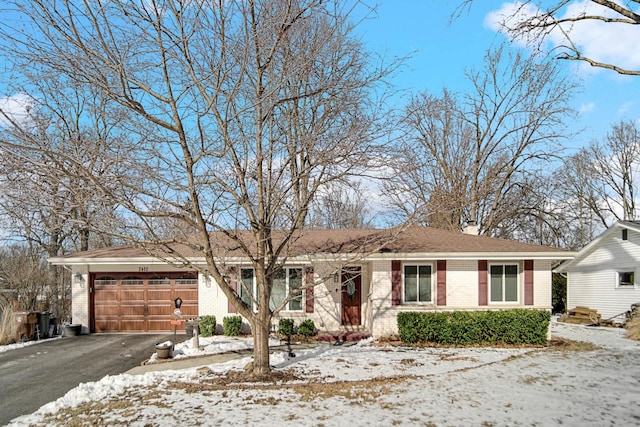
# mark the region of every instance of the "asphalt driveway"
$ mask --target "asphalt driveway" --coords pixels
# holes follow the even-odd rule
[[[5,425],[14,418],[24,414],[32,413],[43,405],[57,399],[82,382],[96,381],[107,375],[119,374],[139,365],[153,353],[155,343],[173,339],[173,334],[98,334],[47,340],[31,346],[0,353],[0,425]],[[187,338],[184,333],[178,335],[178,342]]]

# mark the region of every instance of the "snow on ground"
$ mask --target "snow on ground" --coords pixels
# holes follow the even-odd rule
[[[62,337],[55,337],[44,340],[20,342],[12,344],[4,345],[0,345],[0,353],[16,349],[34,345],[45,342],[48,342],[53,339],[59,339]]]
[[[214,354],[251,349],[253,346],[253,339],[250,337],[236,337],[215,336],[211,337],[199,337],[199,347],[194,347],[192,339],[179,343],[174,346],[174,351],[172,355],[172,359],[182,359],[196,356],[200,356],[210,354]],[[269,343],[270,347],[281,345],[280,339],[270,338]],[[157,354],[153,353],[150,357],[149,362],[152,363],[157,360]],[[171,341],[167,341],[168,345],[171,345]]]
[[[371,340],[352,347],[322,345],[312,349],[296,351],[296,358],[287,358],[285,351],[274,354],[271,360],[277,371],[291,375],[291,381],[274,383],[228,384],[222,375],[242,368],[252,359],[246,358],[209,366],[213,374],[201,376],[193,369],[147,373],[143,375],[126,375],[108,376],[97,382],[81,384],[61,398],[40,408],[36,413],[12,420],[12,426],[39,425],[105,425],[145,426],[150,425],[238,425],[263,426],[268,419],[269,424],[305,426],[425,425],[434,426],[483,425],[489,426],[508,425],[640,425],[640,390],[640,343],[624,338],[624,330],[580,326],[553,323],[551,328],[554,337],[594,343],[597,347],[580,351],[553,347],[541,349],[524,348],[417,348],[376,346]],[[247,340],[216,337],[209,342],[201,340],[208,352],[217,352],[226,346],[245,345]],[[187,342],[180,351],[189,353]]]

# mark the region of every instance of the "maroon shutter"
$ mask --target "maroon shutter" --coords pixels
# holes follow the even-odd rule
[[[485,260],[478,260],[478,291],[479,299],[478,304],[481,306],[488,305],[488,262]]]
[[[402,287],[401,282],[402,278],[401,269],[401,261],[397,260],[393,260],[391,263],[392,272],[391,273],[391,284],[392,288],[391,297],[391,305],[400,305],[402,298]]]
[[[446,260],[437,260],[437,276],[436,280],[437,284],[437,306],[446,306]]]
[[[533,270],[534,264],[533,260],[524,260],[524,305],[534,305],[534,274]]]
[[[314,313],[314,287],[308,287],[305,291],[305,309],[306,313]],[[305,285],[314,284],[314,267],[307,267],[305,271]]]
[[[236,267],[230,267],[227,271],[227,273],[229,277],[229,284],[232,289],[237,292],[237,272]],[[237,311],[236,307],[235,306],[230,299],[229,301],[228,299],[228,313],[236,313]]]

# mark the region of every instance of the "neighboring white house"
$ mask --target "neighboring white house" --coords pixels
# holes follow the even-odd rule
[[[363,242],[374,242],[373,237],[389,230],[306,230],[288,250],[286,264],[275,282],[272,299],[275,305],[281,303],[288,290],[313,284],[317,285],[303,291],[299,299],[291,301],[278,317],[294,318],[297,322],[309,318],[322,331],[358,330],[377,337],[397,334],[397,314],[402,311],[438,311],[525,308],[551,310],[552,267],[559,261],[573,258],[574,253],[560,249],[424,227],[410,227],[399,236],[363,256],[352,253]],[[121,246],[84,252],[50,259],[51,264],[68,266],[71,270],[73,301],[72,308],[73,322],[82,324],[85,332],[170,331],[175,298],[183,300],[182,311],[185,317],[215,315],[219,324],[227,316],[236,315],[236,310],[211,278],[196,271],[176,268],[136,247]],[[229,282],[241,297],[255,289],[254,274],[248,259],[226,247],[222,256]],[[190,256],[194,263],[204,266],[204,260],[195,253]]]
[[[604,320],[618,316],[615,320],[625,320],[622,316],[630,308],[631,304],[640,302],[640,279],[638,275],[640,271],[640,222],[634,221],[618,221],[577,253],[574,259],[566,261],[554,271],[567,274],[567,308],[571,309],[580,306],[596,309]]]

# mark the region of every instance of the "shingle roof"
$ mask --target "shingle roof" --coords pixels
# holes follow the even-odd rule
[[[385,254],[390,253],[419,254],[470,254],[497,253],[517,255],[544,256],[559,255],[563,258],[570,258],[572,252],[557,248],[488,237],[471,235],[428,227],[419,227],[415,226],[404,229],[393,229],[385,230],[363,229],[309,230],[296,232],[286,246],[282,255],[290,257],[308,255],[328,254],[371,253]],[[82,259],[103,259],[142,258],[153,256],[154,248],[143,248],[138,246],[126,245],[105,248],[76,253],[50,260],[52,262],[65,264],[65,260]],[[240,257],[245,256],[238,243],[221,232],[213,233],[214,254],[221,257]],[[186,257],[201,257],[203,253],[197,243],[189,245],[179,244],[170,245],[174,252]],[[254,247],[253,234],[245,231],[234,234],[250,248]],[[273,232],[274,243],[282,241],[284,234],[280,232]],[[170,256],[170,252],[163,249],[162,256]]]

